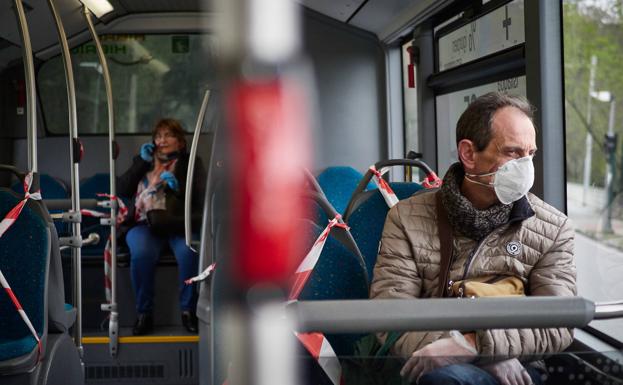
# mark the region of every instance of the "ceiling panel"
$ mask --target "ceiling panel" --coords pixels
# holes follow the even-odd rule
[[[361,10],[351,19],[350,24],[374,33],[383,41],[387,43],[394,41],[403,35],[410,32],[414,26],[430,17],[434,14],[450,4],[454,0],[369,0]]]
[[[343,22],[346,22],[366,0],[296,0],[301,4],[308,8]]]
[[[127,12],[132,13],[161,12],[182,12],[206,10],[208,7],[208,1],[204,0],[116,0],[115,3],[119,3]]]
[[[408,8],[414,4],[423,2],[420,0],[369,0],[366,4],[353,18],[350,22],[350,24],[370,31],[378,34],[393,20],[404,12]]]

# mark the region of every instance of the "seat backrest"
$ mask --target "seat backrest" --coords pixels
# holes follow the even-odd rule
[[[110,233],[110,227],[100,225],[100,218],[82,216],[82,233],[87,234],[95,232],[99,234],[100,238],[100,242],[94,245],[86,246],[82,246],[82,255],[87,257],[92,256],[99,257],[103,257],[105,245]],[[110,189],[110,178],[108,173],[97,173],[81,181],[80,186],[80,195],[82,199],[96,199],[98,193],[108,193]],[[110,209],[97,207],[93,210],[109,213]]]
[[[64,182],[58,179],[47,174],[39,174],[39,180],[41,192],[43,199],[64,199],[68,198],[68,191],[67,187]],[[14,183],[11,187],[12,190],[18,194],[23,194],[23,183],[19,181]]]
[[[64,182],[47,174],[39,174],[39,180],[42,197],[44,199],[68,199],[69,195],[67,187]],[[57,233],[63,235],[68,234],[69,230],[68,224],[58,221],[54,223]],[[17,180],[10,188],[19,195],[23,195],[23,183]],[[51,210],[50,213],[60,213],[62,210]]]
[[[48,225],[45,220],[38,212],[37,202],[28,201],[18,218],[0,239],[0,268],[38,334],[43,337],[47,331],[47,282],[50,253],[50,235]],[[16,310],[12,302],[4,291],[0,296],[0,361],[10,360],[20,356],[30,354],[36,347],[36,341]],[[21,197],[9,190],[0,189],[0,215],[3,219],[9,211],[18,203]]]
[[[332,234],[342,229],[333,228],[327,240],[317,263],[299,296],[299,300],[326,300],[349,299],[368,299],[368,277],[360,257],[351,251]],[[347,356],[353,353],[354,343],[362,336],[357,334],[327,334],[326,336],[334,350],[340,356]],[[311,221],[303,219],[298,222],[297,227],[304,231],[308,242],[307,246],[310,250],[316,239],[324,229]]]
[[[317,176],[318,183],[329,201],[339,214],[344,212],[354,190],[363,176],[360,172],[349,166],[334,166],[327,168]]]
[[[370,281],[372,278],[373,270],[376,260],[380,241],[385,221],[389,208],[382,195],[378,190],[361,192],[356,198],[354,207],[347,221],[351,229],[351,233],[357,244],[364,258],[368,272]],[[399,200],[406,199],[423,188],[420,184],[409,182],[393,182],[389,185],[395,193]]]

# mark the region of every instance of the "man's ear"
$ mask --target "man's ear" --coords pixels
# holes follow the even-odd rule
[[[474,169],[475,163],[475,157],[476,149],[475,145],[471,140],[467,139],[463,139],[458,143],[457,150],[459,159],[462,163],[465,169],[470,169],[468,170]]]

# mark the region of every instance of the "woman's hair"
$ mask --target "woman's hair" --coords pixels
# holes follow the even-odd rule
[[[152,131],[152,139],[155,139],[156,135],[162,130],[166,130],[170,131],[182,146],[182,151],[185,151],[187,143],[186,141],[184,129],[183,129],[181,124],[178,120],[171,118],[164,118],[157,121]]]

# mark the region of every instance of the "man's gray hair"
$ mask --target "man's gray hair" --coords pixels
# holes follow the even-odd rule
[[[462,114],[457,123],[456,132],[456,139],[457,147],[460,140],[467,139],[474,143],[477,151],[482,151],[486,148],[490,141],[492,136],[492,121],[495,114],[499,109],[506,107],[515,107],[525,114],[533,122],[533,117],[534,107],[529,103],[525,97],[511,95],[499,92],[490,92],[475,99]]]

